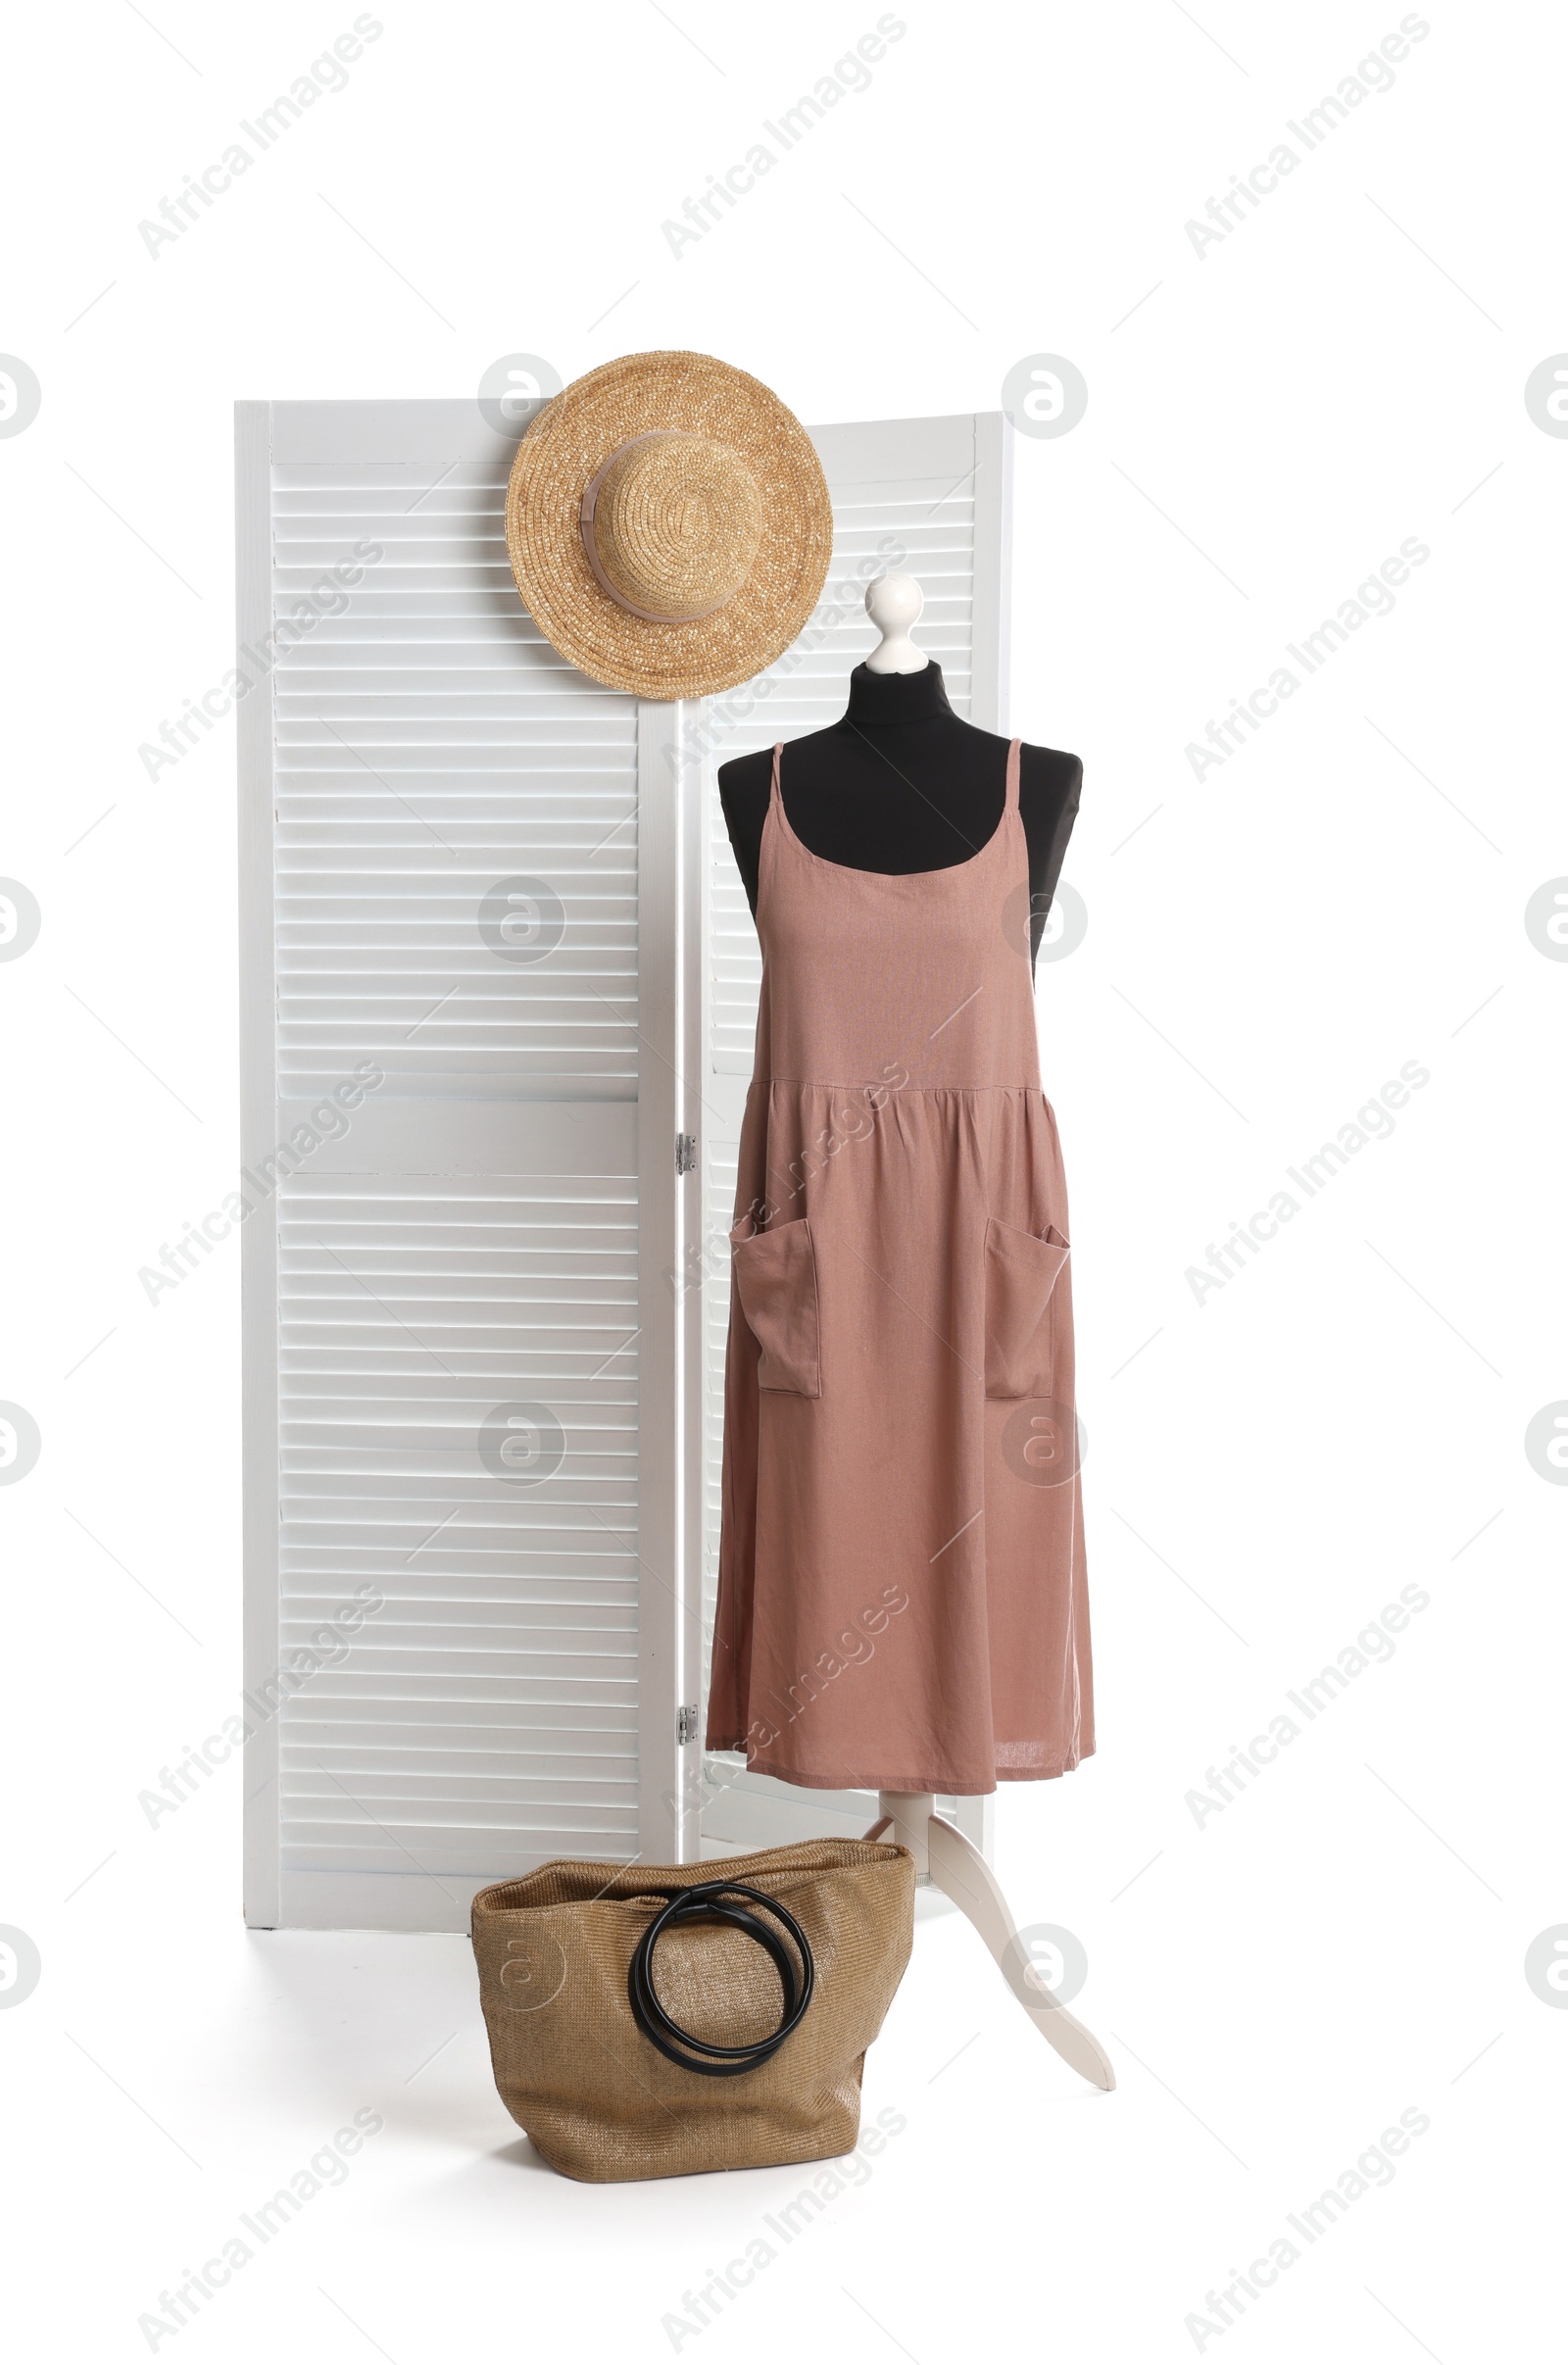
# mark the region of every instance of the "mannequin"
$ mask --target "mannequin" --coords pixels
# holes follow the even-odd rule
[[[901,876],[949,868],[976,856],[1001,824],[1005,795],[1007,741],[958,719],[949,704],[940,669],[909,637],[924,599],[911,577],[891,574],[870,585],[865,608],[883,636],[875,652],[851,674],[850,703],[840,722],[788,744],[779,771],[788,823],[810,854],[851,868]],[[1115,2087],[1114,2070],[1098,2042],[1035,1977],[1005,1896],[982,1854],[957,1828],[936,1812],[932,1795],[881,1792],[869,1840],[887,1833],[913,1854],[917,1877],[944,1893],[972,1921],[1035,2027],[1079,2074],[1104,2091]],[[1025,746],[1020,757],[1019,807],[1029,850],[1031,960],[1036,955],[1078,804],[1082,765],[1073,756]],[[722,765],[718,782],[730,839],[755,918],[762,834],[772,780],[770,750]]]
[[[780,781],[790,823],[809,852],[846,866],[889,874],[932,871],[963,862],[979,851],[1001,823],[1007,741],[960,720],[949,703],[941,669],[908,637],[924,596],[909,576],[881,577],[866,593],[866,609],[885,636],[877,650],[851,673],[849,707],[838,723],[787,745]],[[1039,947],[1078,807],[1083,765],[1071,755],[1026,745],[1021,750],[1019,807],[1029,850],[1031,959]],[[729,761],[719,771],[719,789],[732,847],[755,917],[761,838],[771,776],[770,750]]]

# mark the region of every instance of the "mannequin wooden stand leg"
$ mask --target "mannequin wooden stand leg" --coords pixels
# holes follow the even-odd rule
[[[869,1839],[887,1837],[910,1849],[918,1878],[926,1877],[965,1914],[978,1931],[1032,2022],[1062,2058],[1087,2081],[1107,2092],[1116,2084],[1111,2063],[1095,2037],[1044,1989],[1034,1986],[1005,1896],[983,1856],[954,1825],[936,1813],[933,1795],[879,1793],[880,1819],[865,1836]]]

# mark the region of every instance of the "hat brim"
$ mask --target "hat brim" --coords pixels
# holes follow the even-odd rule
[[[709,356],[681,351],[623,356],[572,382],[533,419],[518,447],[509,481],[505,517],[508,553],[522,602],[554,647],[592,679],[654,700],[696,697],[734,686],[762,671],[799,636],[820,596],[833,548],[831,501],[820,462],[806,430],[765,384]],[[714,437],[741,455],[760,488],[764,520],[762,537],[745,583],[723,608],[689,622],[661,623],[638,617],[609,597],[587,563],[580,526],[580,497],[594,474],[623,441],[654,428],[682,429]]]

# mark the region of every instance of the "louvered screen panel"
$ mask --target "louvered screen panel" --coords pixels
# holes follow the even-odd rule
[[[430,1098],[636,1098],[636,708],[633,700],[589,683],[553,651],[517,601],[503,534],[504,463],[458,465],[434,477],[426,467],[340,463],[273,468],[274,598],[283,619],[345,559],[363,579],[326,597],[344,602],[280,656],[275,678],[279,1092],[312,1098],[371,1056],[387,1074],[386,1093]],[[507,928],[520,956],[561,938],[540,960],[498,958],[478,920],[486,895],[507,879],[536,880],[556,900],[497,909],[491,931]],[[383,555],[367,562],[353,555],[364,544]]]
[[[926,599],[916,636],[926,654],[941,665],[950,701],[959,716],[999,728],[1004,672],[1000,606],[1005,544],[1006,493],[1001,421],[964,417],[812,430],[833,497],[835,546],[821,605],[792,651],[738,701],[733,724],[720,698],[708,716],[708,1050],[705,1087],[704,1533],[705,1703],[717,1579],[725,1353],[729,1307],[728,1234],[734,1201],[740,1120],[753,1064],[760,961],[754,922],[728,841],[716,782],[717,765],[734,755],[822,728],[843,714],[849,673],[877,643],[863,605],[867,582],[884,571],[911,574]],[[814,1832],[857,1833],[870,1823],[875,1803],[871,1794],[810,1792],[737,1770],[739,1759],[719,1757],[708,1764],[703,1821],[705,1847],[711,1851],[780,1843]]]
[[[286,1654],[367,1585],[373,1607],[344,1662],[324,1669],[287,1710],[281,1735],[284,1874],[366,1873],[434,1884],[466,1912],[458,1881],[515,1877],[549,1854],[631,1855],[637,1831],[636,1207],[633,1189],[601,1181],[346,1176],[296,1183],[281,1213],[282,1633]],[[564,1457],[555,1479],[528,1489],[498,1483],[480,1462],[473,1441],[498,1401],[546,1403],[560,1419]]]
[[[277,1729],[281,1921],[463,1930],[473,1889],[564,1852],[630,1858],[638,1837],[638,715],[635,701],[591,683],[557,657],[517,602],[502,532],[508,454],[460,420],[451,461],[437,420],[426,458],[386,457],[459,405],[363,405],[370,450],[356,457],[342,423],[296,424],[270,469],[274,616],[314,598],[328,611],[279,653],[273,683],[276,1056],[279,1134],[358,1069],[382,1078],[349,1123],[280,1188],[277,1207],[279,1663],[368,1586],[371,1609],[349,1644],[283,1706]],[[496,1431],[516,1405],[545,1407],[546,1426]],[[342,598],[318,588],[342,562],[364,569]]]

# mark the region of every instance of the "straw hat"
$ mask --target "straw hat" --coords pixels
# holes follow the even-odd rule
[[[697,697],[746,681],[766,667],[797,637],[817,602],[831,554],[832,517],[827,485],[813,445],[792,413],[759,380],[705,354],[657,352],[623,357],[587,373],[551,400],[533,419],[515,454],[506,503],[507,547],[521,600],[554,647],[593,679],[654,700]]]

